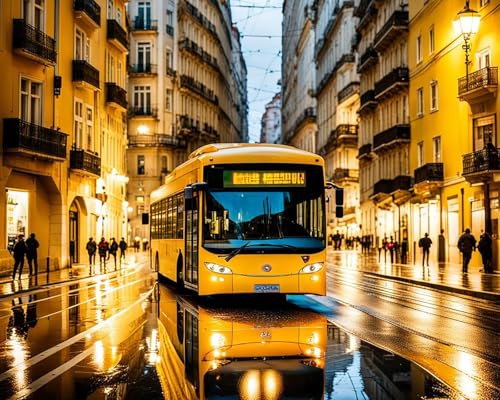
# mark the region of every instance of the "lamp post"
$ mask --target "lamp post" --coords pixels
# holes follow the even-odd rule
[[[455,28],[462,36],[465,43],[461,46],[465,52],[466,78],[466,90],[469,90],[469,65],[472,63],[469,59],[469,52],[471,48],[470,43],[471,35],[477,33],[479,28],[480,16],[478,12],[474,10],[469,7],[469,0],[466,0],[464,7],[457,15],[456,19],[454,22]]]

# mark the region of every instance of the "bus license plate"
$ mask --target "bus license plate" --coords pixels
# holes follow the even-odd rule
[[[280,291],[280,285],[278,284],[255,284],[254,287],[254,292],[261,293],[279,293]]]

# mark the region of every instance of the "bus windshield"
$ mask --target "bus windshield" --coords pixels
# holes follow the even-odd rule
[[[239,248],[246,253],[256,252],[277,253],[303,252],[307,250],[313,252],[322,250],[325,246],[324,239],[324,228],[323,191],[321,187],[314,190],[310,188],[276,188],[272,190],[259,188],[236,190],[212,190],[206,192],[206,201],[204,221],[204,247],[212,252],[224,253]]]

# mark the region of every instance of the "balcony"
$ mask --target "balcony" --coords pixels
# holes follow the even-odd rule
[[[359,172],[357,169],[337,168],[334,171],[332,178],[333,182],[337,183],[349,181],[350,182],[358,182]]]
[[[131,29],[135,31],[158,31],[158,21],[156,20],[144,19],[145,18],[136,17],[134,20],[133,24],[131,25]]]
[[[373,90],[369,90],[360,95],[360,106],[358,112],[360,114],[367,111],[372,110],[377,107],[378,103],[376,99],[375,98],[375,91]]]
[[[99,71],[91,65],[85,60],[72,60],[72,81],[83,86],[91,86],[98,89],[100,88],[99,77]]]
[[[443,163],[428,163],[414,170],[414,185],[415,193],[425,198],[437,194],[438,190],[442,185],[443,179]]]
[[[458,79],[458,93],[460,100],[464,100],[472,104],[482,101],[490,97],[493,98],[496,94],[498,83],[498,67],[487,67],[471,73],[467,76]]]
[[[373,145],[373,151],[377,152],[383,149],[401,144],[405,144],[410,142],[411,135],[410,134],[410,125],[405,124],[394,126],[374,136]]]
[[[463,155],[463,170],[462,174],[467,181],[472,184],[482,182],[488,182],[494,179],[494,175],[500,174],[500,164],[499,149],[494,147],[493,145],[486,145],[489,146],[477,151]]]
[[[344,102],[345,101],[346,101],[354,95],[359,93],[359,82],[353,81],[355,82],[351,82],[338,93],[338,102],[339,104]]]
[[[374,184],[372,198],[381,199],[385,197],[389,196],[392,191],[392,180],[390,179],[381,179]]]
[[[155,134],[151,135],[141,135],[129,136],[128,141],[129,147],[186,147],[186,143],[185,140],[175,137],[169,134]]]
[[[92,0],[74,0],[74,9],[75,17],[80,20],[89,27],[93,29],[98,29],[101,25],[101,9],[99,5],[96,1]]]
[[[414,170],[414,174],[415,184],[419,184],[419,183],[436,181],[441,182],[443,181],[443,163],[428,163]]]
[[[218,103],[218,99],[213,90],[209,89],[205,84],[196,80],[192,77],[187,75],[180,75],[180,87],[186,89],[197,94],[207,100],[217,105]]]
[[[395,11],[389,19],[380,30],[376,33],[374,40],[374,49],[379,52],[383,51],[389,47],[393,43],[395,39],[403,33],[408,31],[408,26],[409,22],[408,11]]]
[[[89,176],[92,176],[98,178],[101,172],[101,158],[95,153],[91,151],[77,148],[73,147],[70,151],[70,169],[74,172]]]
[[[149,106],[134,106],[129,108],[128,113],[129,117],[132,118],[157,118],[158,116],[158,109],[159,108],[148,105]]]
[[[129,45],[127,32],[123,29],[117,21],[113,19],[107,19],[107,39],[112,43],[119,49],[124,52],[128,51]]]
[[[16,52],[43,64],[48,64],[53,65],[56,61],[56,43],[54,39],[50,37],[42,31],[28,24],[22,19],[13,19],[13,48]]]
[[[17,118],[4,118],[3,141],[3,147],[5,152],[12,153],[20,153],[31,157],[42,158],[57,161],[63,161],[66,157],[66,153],[67,135],[60,131],[29,123]]]
[[[375,83],[375,99],[379,100],[386,97],[390,96],[402,90],[407,90],[409,83],[409,71],[407,67],[399,67],[392,70],[389,74],[385,75],[382,79]]]
[[[359,73],[367,69],[378,62],[378,54],[372,46],[369,46],[361,56],[359,60],[357,68],[357,72]]]
[[[128,109],[127,108],[127,92],[122,88],[115,83],[111,82],[106,82],[106,101],[109,105],[118,107],[124,110]]]
[[[360,159],[368,159],[368,160],[372,158],[371,151],[372,153],[372,145],[369,143],[361,146],[359,149],[357,158]]]
[[[412,186],[412,177],[410,176],[406,176],[403,175],[395,177],[392,181],[392,189],[391,193],[399,191],[409,191]]]
[[[156,75],[157,73],[157,65],[155,64],[148,63],[144,63],[142,64],[135,64],[129,65],[128,70],[129,74],[132,75],[141,75],[139,76]]]

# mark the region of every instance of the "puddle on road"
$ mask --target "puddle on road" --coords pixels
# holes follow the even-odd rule
[[[106,346],[65,374],[32,395],[42,398],[57,395],[64,386],[65,397],[83,399],[136,398],[181,400],[200,399],[231,399],[262,400],[285,399],[426,399],[460,399],[461,397],[411,362],[365,342],[330,323],[321,315],[284,303],[272,308],[257,304],[227,307],[220,302],[200,302],[192,297],[180,296],[165,287],[159,287],[159,302],[153,301],[143,308],[145,314],[120,325],[124,328],[131,327],[129,334],[114,350]],[[106,363],[105,353],[114,352],[121,355]]]

